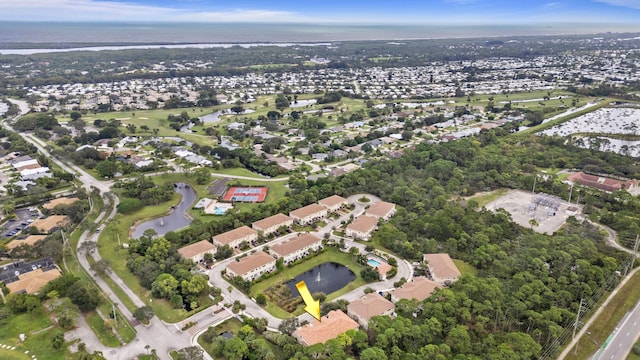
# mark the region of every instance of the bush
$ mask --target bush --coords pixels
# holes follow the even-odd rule
[[[139,210],[143,208],[144,206],[143,202],[139,199],[131,198],[123,198],[117,206],[117,211],[122,214],[129,214]]]

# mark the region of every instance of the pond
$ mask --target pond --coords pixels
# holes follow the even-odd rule
[[[234,114],[228,109],[224,110],[218,110],[212,113],[199,117],[199,120],[203,123],[215,123],[221,121],[221,116],[225,115]],[[255,110],[249,109],[244,109],[244,111],[240,114],[249,114],[255,112]]]
[[[292,290],[292,294],[299,294],[295,285],[300,281],[304,280],[307,287],[311,293],[320,292],[327,294],[337,291],[345,286],[356,278],[355,274],[348,268],[340,264],[331,262],[321,264],[306,272],[299,275],[292,280],[286,283],[287,287]]]
[[[178,205],[171,208],[169,215],[147,221],[138,225],[133,232],[133,238],[140,238],[146,229],[154,229],[160,237],[170,231],[175,231],[183,228],[187,226],[191,223],[191,218],[186,216],[187,211],[190,209],[197,198],[197,194],[189,185],[182,183],[178,183],[174,185],[174,190],[183,197]]]

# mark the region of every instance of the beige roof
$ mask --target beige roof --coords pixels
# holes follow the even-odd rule
[[[207,252],[215,251],[216,247],[207,240],[203,240],[192,244],[188,245],[178,249],[178,253],[184,258],[189,259],[195,256]]]
[[[411,282],[407,282],[402,286],[393,290],[393,296],[400,299],[416,299],[421,301],[429,297],[436,289],[440,287],[438,284],[430,280],[425,277],[415,277]]]
[[[298,236],[291,239],[291,240],[274,245],[271,247],[271,251],[281,256],[285,256],[298,250],[306,247],[317,242],[321,242],[321,239],[309,233],[303,233]]]
[[[383,217],[385,216],[391,211],[395,208],[395,204],[383,201],[379,201],[370,206],[370,207],[366,212],[367,214],[379,217]]]
[[[361,215],[350,223],[347,227],[348,229],[360,232],[365,233],[372,231],[378,223],[378,218],[373,216],[365,215]]]
[[[63,197],[55,199],[54,199],[42,205],[43,208],[50,210],[61,204],[66,205],[71,204],[79,200],[77,197]]]
[[[458,278],[461,274],[457,267],[453,261],[448,254],[444,253],[440,253],[438,254],[424,254],[423,257],[424,262],[429,264],[429,266],[433,275],[438,278]]]
[[[10,250],[22,245],[27,245],[31,246],[33,245],[38,241],[45,239],[48,235],[31,235],[26,238],[22,240],[14,240],[7,244],[7,248]]]
[[[27,293],[32,294],[37,292],[48,283],[62,275],[60,271],[56,268],[45,272],[39,269],[18,275],[19,280],[6,285],[9,290],[13,293],[24,291]]]
[[[302,218],[300,219],[305,218],[311,215],[316,214],[320,212],[326,211],[326,207],[316,204],[311,204],[304,207],[294,210],[290,212],[290,216],[293,217]]]
[[[214,240],[222,244],[229,244],[236,240],[240,239],[253,234],[257,234],[257,232],[246,225],[227,232],[213,236]]]
[[[247,256],[243,258],[238,261],[234,261],[226,267],[239,276],[241,276],[246,273],[259,267],[270,263],[271,262],[275,262],[275,259],[271,256],[261,251],[259,251],[254,254]]]
[[[392,302],[375,292],[372,292],[359,299],[352,301],[347,307],[349,313],[357,314],[360,317],[368,321],[374,316],[381,315],[395,308],[395,306]]]
[[[292,218],[282,213],[277,214],[252,223],[252,228],[262,230],[270,228],[274,226],[280,226],[280,225],[293,220]]]
[[[318,201],[318,204],[324,206],[328,208],[344,203],[348,200],[340,196],[336,195],[333,195],[326,198],[322,199]]]
[[[63,215],[53,215],[43,219],[38,219],[30,225],[36,227],[40,231],[45,232],[50,232],[53,228],[58,227],[65,226],[68,222],[68,217]]]
[[[356,329],[360,326],[352,319],[343,312],[339,310],[334,310],[330,312],[320,321],[313,319],[312,322],[299,328],[295,331],[294,336],[298,338],[302,344],[308,346],[320,343],[324,343],[329,340],[335,338],[339,335],[349,330]]]

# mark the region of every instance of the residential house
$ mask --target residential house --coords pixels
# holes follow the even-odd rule
[[[52,175],[49,171],[51,170],[47,167],[37,167],[39,168],[27,169],[20,171],[20,177],[22,181],[35,180],[44,177],[51,177]]]
[[[10,283],[7,283],[6,286],[10,291],[12,293],[24,292],[28,294],[33,294],[38,292],[47,284],[51,281],[63,275],[57,267],[53,267],[48,269],[40,268],[24,273],[18,274],[18,280]]]
[[[327,209],[323,206],[316,204],[311,204],[304,207],[291,211],[289,215],[297,223],[301,225],[305,225],[321,220],[325,218],[327,214]]]
[[[26,238],[21,240],[13,240],[6,245],[8,250],[11,250],[17,247],[24,245],[32,246],[37,242],[45,239],[48,235],[31,235]]]
[[[238,248],[243,241],[250,242],[257,240],[257,230],[252,229],[245,225],[241,227],[235,229],[212,237],[213,244],[219,247],[226,245],[228,245],[233,248]]]
[[[287,228],[293,225],[293,219],[289,216],[280,213],[277,214],[252,223],[252,228],[258,232],[262,231],[263,236],[267,236],[275,232],[282,227],[286,227]]]
[[[318,204],[325,207],[330,212],[335,212],[339,210],[344,206],[348,205],[347,199],[337,195],[333,195],[326,198],[322,199],[318,201]]]
[[[402,299],[415,299],[419,301],[422,301],[429,297],[441,285],[424,277],[416,277],[411,281],[406,283],[400,287],[391,291],[391,300],[395,303]]]
[[[329,340],[336,338],[337,336],[350,330],[358,330],[359,324],[348,316],[343,312],[339,310],[331,311],[319,321],[313,319],[312,322],[297,329],[292,335],[294,337],[304,346],[309,346],[320,343],[325,343]]]
[[[212,243],[207,240],[203,240],[180,248],[177,251],[183,258],[192,260],[195,263],[199,262],[204,260],[204,256],[208,253],[214,256],[216,248]]]
[[[226,274],[231,278],[238,276],[247,281],[252,281],[267,273],[273,271],[276,267],[276,259],[262,251],[258,251],[253,254],[240,259],[240,260],[231,262],[226,269]]]
[[[388,300],[384,297],[375,292],[373,292],[353,301],[347,305],[347,314],[354,319],[365,328],[367,328],[370,319],[375,316],[388,316],[395,317],[395,304]]]
[[[270,252],[278,258],[283,258],[285,264],[302,258],[309,255],[310,251],[315,251],[322,246],[322,240],[319,238],[309,233],[303,233],[285,242],[282,242],[271,247]]]
[[[76,197],[62,197],[60,198],[54,199],[42,205],[43,208],[49,210],[53,210],[56,206],[61,205],[69,205],[74,203],[80,199]]]
[[[383,201],[378,201],[369,207],[366,212],[367,215],[375,216],[379,218],[383,218],[386,221],[395,214],[395,204]]]
[[[423,254],[423,261],[427,266],[431,275],[432,280],[442,285],[447,285],[458,280],[461,274],[457,267],[448,254],[444,253],[440,253],[438,254]]]
[[[370,238],[371,234],[377,227],[378,222],[378,218],[374,216],[366,215],[362,215],[357,218],[347,225],[346,230],[346,236],[354,238],[354,239],[367,240]]]
[[[69,218],[64,215],[53,215],[43,219],[38,219],[34,221],[31,225],[37,229],[41,233],[45,233],[50,234],[54,232],[58,229],[65,226],[69,223]]]

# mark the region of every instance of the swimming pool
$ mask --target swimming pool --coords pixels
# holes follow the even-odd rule
[[[215,207],[213,211],[213,214],[218,215],[224,215],[229,208],[227,207]]]
[[[374,259],[368,259],[367,264],[375,268],[381,265],[382,264],[378,261]]]

